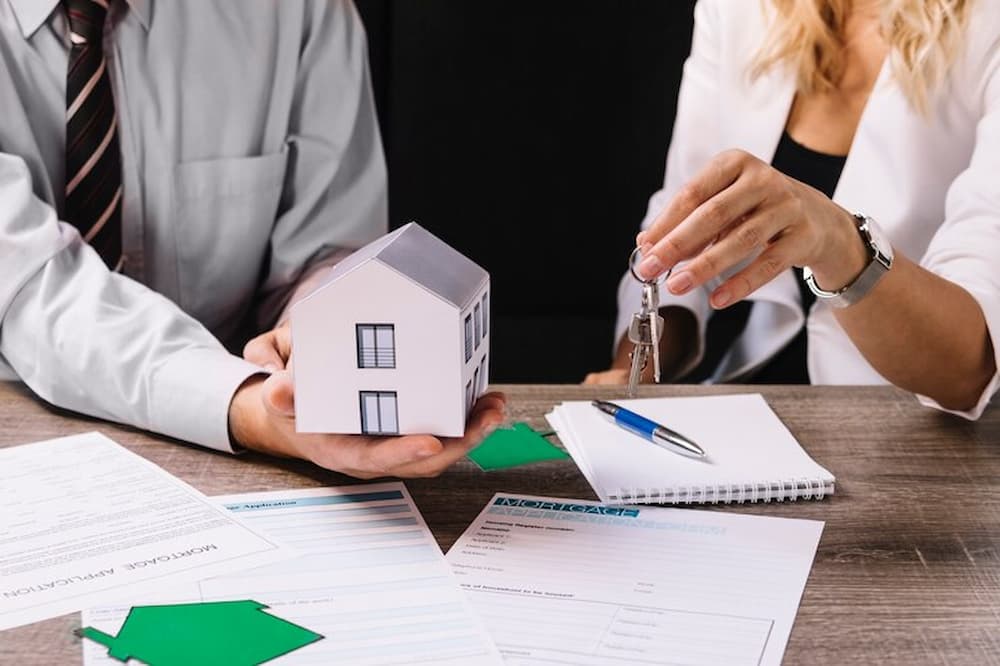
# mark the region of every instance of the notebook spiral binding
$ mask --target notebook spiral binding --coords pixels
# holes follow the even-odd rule
[[[820,479],[794,478],[747,484],[726,484],[701,487],[685,486],[677,486],[665,488],[620,488],[607,494],[609,503],[621,504],[626,503],[677,504],[733,503],[783,501],[795,501],[799,499],[815,499],[820,500],[834,492],[834,484]]]

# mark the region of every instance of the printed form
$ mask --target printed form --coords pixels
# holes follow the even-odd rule
[[[508,664],[570,663],[579,664],[780,664],[823,527],[821,522],[685,509],[607,506],[591,502],[498,493],[446,555]]]
[[[93,604],[105,604],[137,591],[169,588],[179,581],[189,581],[286,559],[294,554],[272,539],[250,529],[236,515],[219,508],[204,495],[152,463],[98,433],[94,432],[0,450],[0,630],[78,611]]]
[[[268,663],[273,664],[378,664],[419,663],[476,665],[503,663],[498,651],[460,586],[405,487],[397,482],[331,488],[242,494],[212,498],[258,531],[295,548],[301,555],[297,559],[204,581],[186,588],[176,588],[168,595],[131,600],[129,605],[251,599],[269,606],[267,611],[324,636],[322,640]],[[116,635],[129,609],[124,606],[86,610],[82,623]],[[107,649],[89,641],[84,643],[84,663],[88,666],[121,664],[107,656]]]

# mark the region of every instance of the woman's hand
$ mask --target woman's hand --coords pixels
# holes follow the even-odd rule
[[[613,367],[603,371],[590,372],[586,375],[582,383],[585,385],[626,385],[628,382],[629,368],[617,368]]]
[[[682,261],[691,260],[674,271],[665,284],[667,289],[678,296],[698,287],[750,258],[751,262],[723,282],[711,294],[710,303],[719,309],[742,299],[793,266],[810,266],[820,287],[833,291],[850,284],[867,265],[868,257],[851,215],[818,191],[783,174],[746,152],[734,150],[719,154],[677,194],[664,211],[636,239],[644,258],[636,269],[640,276],[650,280]]]
[[[684,368],[688,366],[697,345],[697,323],[692,313],[683,307],[670,306],[659,309],[664,322],[663,333],[660,342],[661,376],[666,381],[677,379]],[[611,367],[606,370],[589,373],[582,383],[589,385],[624,385],[628,383],[631,363],[631,354],[634,348],[627,336],[623,336],[618,345]],[[653,380],[653,367],[650,361],[640,376],[640,382],[650,384]]]

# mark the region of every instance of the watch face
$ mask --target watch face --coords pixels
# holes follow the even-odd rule
[[[893,251],[891,243],[888,237],[875,220],[870,217],[859,215],[859,219],[863,218],[864,222],[860,229],[863,235],[867,231],[870,242],[876,252],[883,257],[886,261],[881,263],[886,264],[886,268],[892,262],[893,256]]]

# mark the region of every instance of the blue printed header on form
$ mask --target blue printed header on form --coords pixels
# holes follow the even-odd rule
[[[226,504],[225,508],[234,512],[293,508],[307,506],[328,505],[393,500],[403,500],[403,495],[399,490],[386,491],[312,497],[307,497],[256,501],[248,503],[240,503]]]
[[[598,505],[568,503],[507,497],[496,497],[494,505],[519,507],[531,509],[593,514],[634,518],[639,516],[640,510],[635,508],[613,507]]]

